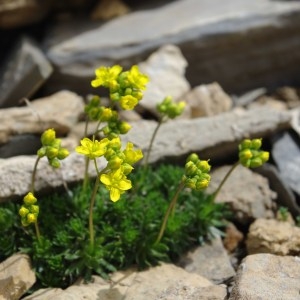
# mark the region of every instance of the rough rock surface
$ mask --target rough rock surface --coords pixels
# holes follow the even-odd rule
[[[77,123],[80,114],[82,113],[84,105],[82,98],[73,92],[65,91],[61,91],[50,96],[32,101],[29,106],[14,108],[0,109],[0,144],[7,142],[11,136],[19,134],[31,133],[40,134],[45,130],[49,128],[54,128],[57,132],[58,135],[63,135],[68,133],[73,125]]]
[[[233,218],[242,224],[249,224],[253,219],[262,218],[271,218],[275,216],[273,210],[276,206],[273,200],[276,195],[269,187],[267,179],[251,171],[251,170],[239,165],[231,174],[217,196],[216,202],[221,202],[228,203],[233,213]],[[211,183],[207,191],[210,192],[214,192],[217,188],[222,180],[231,168],[231,166],[224,166],[215,170],[211,173],[212,179]]]
[[[250,254],[263,253],[269,253],[279,255],[300,255],[300,228],[295,226],[289,222],[279,221],[275,219],[265,220],[267,219],[258,219],[253,223],[251,224],[246,241],[247,249]]]
[[[149,110],[152,114],[157,114],[156,105],[162,101],[167,96],[172,96],[175,101],[182,97],[190,88],[190,86],[184,75],[187,63],[179,48],[173,45],[165,45],[152,54],[145,62],[139,64],[141,72],[142,72],[148,75],[150,79],[146,89],[142,100],[139,105],[140,107]]]
[[[17,300],[34,284],[36,279],[35,274],[30,265],[30,260],[28,256],[23,254],[16,254],[3,261],[0,265],[0,300]]]
[[[52,73],[53,69],[50,63],[44,54],[37,46],[33,40],[27,37],[23,37],[19,42],[6,60],[7,62],[5,66],[3,66],[0,76],[0,107],[6,107],[19,106],[21,98],[29,98],[42,86]]]
[[[197,290],[197,296],[201,294],[202,289],[215,287],[210,281],[199,275],[189,273],[181,268],[168,264],[163,264],[159,266],[140,272],[136,272],[132,270],[128,270],[123,272],[118,272],[113,275],[111,282],[107,282],[99,277],[95,277],[94,283],[85,284],[81,282],[71,286],[65,290],[57,289],[40,290],[23,300],[41,300],[50,299],[63,300],[67,299],[71,300],[83,299],[120,300],[125,298],[129,300],[162,299],[166,299],[161,297],[171,288],[176,286],[184,298],[176,297],[172,299],[184,299],[191,300],[200,298],[195,298],[195,294]],[[216,288],[216,292],[220,295],[220,291]],[[223,299],[215,297],[216,300]],[[224,295],[225,288],[222,290]],[[192,297],[188,296],[192,293]]]
[[[265,299],[282,300],[280,299],[289,300],[295,300],[300,298],[299,294],[300,278],[300,261],[299,257],[288,256],[282,257],[269,254],[257,254],[255,255],[249,255],[244,259],[239,268],[233,289],[229,298],[229,300],[239,300],[243,299],[252,300]]]
[[[218,83],[215,82],[210,84],[205,85],[201,85],[194,88],[183,97],[187,104],[187,108],[185,114],[188,113],[189,117],[194,118],[206,116],[210,116],[217,115],[221,113],[226,112],[230,110],[232,106],[232,99],[224,91]]]
[[[231,278],[235,276],[235,271],[231,265],[230,260],[225,249],[224,248],[220,236],[214,238],[211,242],[197,248],[189,252],[180,259],[179,265],[189,272],[198,274],[208,279],[217,284],[225,282]]]
[[[177,0],[156,9],[137,11],[89,30],[79,33],[75,26],[71,24],[70,28],[74,32],[67,37],[63,33],[59,36],[51,34],[46,42],[49,46],[47,54],[57,69],[56,73],[51,79],[53,90],[58,90],[62,85],[62,77],[70,82],[70,88],[77,92],[90,92],[91,88],[84,83],[92,80],[94,69],[102,65],[110,65],[118,63],[126,67],[141,62],[153,51],[165,44],[174,44],[179,46],[188,62],[187,77],[192,86],[217,81],[228,92],[239,92],[263,86],[270,87],[299,78],[300,46],[299,34],[300,23],[299,19],[300,9],[300,3],[296,1],[251,0],[231,0],[230,3],[222,0]],[[61,22],[58,26],[62,28]]]

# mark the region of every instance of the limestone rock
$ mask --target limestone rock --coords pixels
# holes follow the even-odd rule
[[[72,126],[77,123],[79,116],[83,112],[84,104],[82,98],[72,92],[66,91],[62,91],[45,98],[38,99],[30,103],[30,106],[23,107],[0,109],[0,117],[1,121],[0,128],[0,144],[8,142],[10,137],[16,135],[29,133],[40,134],[45,130],[49,128],[53,128],[57,131],[57,135],[63,135],[69,132]]]
[[[85,299],[120,300],[125,298],[129,300],[162,299],[166,298],[160,298],[170,287],[176,286],[180,289],[186,289],[185,296],[189,293],[194,293],[196,289],[200,296],[202,288],[211,288],[215,286],[208,280],[196,274],[190,274],[181,268],[168,264],[163,264],[141,272],[132,270],[120,271],[113,274],[111,282],[107,282],[99,277],[94,277],[94,282],[86,284],[79,282],[71,286],[64,291],[60,290],[49,289],[42,292],[38,291],[30,296],[25,298],[27,300],[41,300],[47,299],[48,295],[51,295],[52,299],[61,300],[69,299],[70,300]],[[188,299],[200,299],[198,298],[185,298]],[[178,300],[183,298],[173,298]]]
[[[0,300],[17,300],[34,284],[36,279],[34,271],[31,269],[29,257],[23,254],[16,254],[3,261],[0,265]]]
[[[187,102],[187,106],[186,110],[189,111],[188,115],[192,118],[207,116],[213,116],[230,110],[232,106],[232,99],[224,91],[218,83],[215,82],[210,84],[205,85],[201,85],[194,88],[184,96],[184,100]]]
[[[7,107],[18,106],[23,98],[29,98],[42,86],[52,73],[53,69],[50,63],[44,54],[37,46],[33,40],[27,37],[23,37],[15,47],[7,59],[7,63],[3,66],[0,75],[0,107]]]
[[[262,86],[273,87],[299,78],[299,62],[300,42],[298,33],[300,26],[299,16],[300,12],[300,2],[293,1],[254,0],[250,1],[238,0],[225,1],[221,0],[206,1],[192,0],[177,0],[155,9],[136,11],[78,34],[78,30],[74,28],[72,34],[67,38],[50,34],[46,42],[49,46],[47,54],[57,70],[51,79],[52,91],[60,89],[65,82],[61,78],[68,78],[72,91],[88,93],[91,88],[85,83],[91,80],[94,74],[94,69],[102,65],[112,65],[117,63],[127,68],[146,59],[149,54],[165,44],[174,44],[179,46],[189,64],[186,75],[191,86],[217,81],[229,93],[239,93]]]
[[[276,195],[269,187],[268,180],[260,175],[253,172],[249,169],[239,165],[231,174],[217,196],[216,202],[220,202],[227,203],[232,211],[235,220],[242,224],[249,224],[253,219],[262,218],[270,218],[274,217],[273,209],[275,208],[275,204],[273,201]],[[231,166],[224,166],[215,170],[211,173],[212,181],[207,191],[210,193],[215,191],[226,174],[230,170]]]
[[[245,299],[249,300],[266,299],[281,300],[279,299],[292,300],[299,299],[300,273],[300,261],[299,257],[288,256],[282,257],[269,254],[257,254],[255,255],[249,255],[244,259],[239,268],[233,289],[229,298],[229,300],[236,300]]]
[[[189,120],[178,120],[170,121],[162,125],[153,144],[152,152],[150,153],[149,162],[155,162],[173,158],[185,158],[192,152],[197,152],[202,159],[210,159],[214,162],[237,152],[237,145],[243,138],[264,137],[284,128],[290,128],[290,114],[286,112],[279,112],[265,108],[256,110],[246,111],[242,110],[229,112],[207,118],[200,118]],[[132,123],[132,129],[124,136],[123,141],[131,141],[145,152],[147,151],[151,137],[156,126],[156,122],[152,121],[141,121]]]
[[[200,246],[193,250],[189,252],[180,259],[179,265],[189,272],[198,274],[208,279],[217,284],[225,282],[232,277],[235,276],[235,272],[231,264],[230,265],[230,260],[225,249],[224,248],[220,237],[216,236],[211,242],[208,242],[202,246]]]
[[[152,54],[145,62],[139,64],[141,72],[142,72],[148,75],[150,80],[145,91],[143,99],[139,104],[139,106],[152,112],[153,114],[157,114],[156,105],[162,101],[167,96],[172,96],[174,101],[178,100],[189,90],[190,86],[184,75],[187,63],[179,48],[173,45],[165,45]]]
[[[300,228],[295,226],[288,222],[279,221],[274,219],[267,220],[265,219],[258,219],[250,225],[246,243],[248,252],[251,254],[262,253],[269,253],[279,255],[300,255]]]
[[[36,158],[35,156],[17,156],[10,158],[0,160],[0,184],[1,188],[0,193],[0,202],[3,202],[9,199],[24,196],[30,189],[32,171]],[[39,162],[35,184],[35,190],[38,192],[46,192],[53,191],[53,189],[63,186],[65,182],[72,183],[82,180],[84,175],[84,156],[78,154],[74,152],[63,161],[59,169],[54,169],[50,167],[46,158],[44,158]],[[90,176],[95,178],[96,174],[94,168],[90,168]],[[99,159],[99,168],[104,168],[105,164],[104,160]]]

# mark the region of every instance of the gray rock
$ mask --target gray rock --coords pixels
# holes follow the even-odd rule
[[[70,130],[78,121],[80,115],[84,108],[83,99],[74,93],[66,91],[61,91],[50,96],[32,101],[29,106],[13,108],[0,109],[0,117],[1,121],[0,126],[0,144],[8,142],[11,137],[20,134],[26,134],[30,133],[35,134],[40,134],[45,130],[49,128],[53,128],[57,131],[57,135],[59,136],[67,134]]]
[[[269,253],[277,255],[300,255],[300,228],[294,225],[289,222],[281,221],[273,219],[268,220],[264,219],[257,219],[250,226],[246,242],[247,248],[249,254],[264,253]]]
[[[92,91],[87,83],[93,78],[94,69],[102,65],[110,65],[118,63],[127,68],[131,65],[143,61],[151,53],[163,45],[168,44],[174,44],[180,47],[189,64],[187,72],[187,77],[192,86],[217,81],[228,93],[238,93],[262,86],[271,87],[294,80],[299,77],[299,60],[300,42],[298,34],[300,26],[299,18],[300,10],[300,2],[294,1],[252,0],[254,1],[236,0],[228,2],[221,0],[208,1],[204,0],[177,0],[156,9],[134,12],[79,34],[73,25],[73,31],[67,39],[65,35],[58,36],[51,33],[45,43],[49,47],[47,55],[56,67],[57,71],[51,79],[51,89],[56,91],[62,87],[62,78],[70,82],[70,89],[82,93]]]
[[[276,167],[268,163],[266,163],[261,167],[253,170],[256,172],[262,175],[268,179],[270,186],[271,189],[276,192],[277,196],[276,202],[278,203],[278,206],[283,206],[288,208],[288,209],[293,215],[295,217],[300,214],[300,208],[296,201],[295,195],[294,195],[292,191],[289,187],[282,179]]]
[[[200,246],[193,250],[189,252],[180,259],[179,265],[189,272],[198,274],[210,280],[216,284],[223,283],[227,281],[231,278],[235,276],[235,272],[230,262],[229,256],[224,248],[220,237],[216,236],[211,242],[208,242],[202,246]]]
[[[231,174],[215,199],[218,202],[227,203],[232,211],[233,213],[233,218],[241,224],[249,224],[253,219],[262,218],[270,218],[274,217],[275,202],[272,201],[276,197],[276,193],[270,190],[267,179],[253,172],[249,169],[239,165]],[[211,172],[212,179],[207,191],[210,193],[214,192],[218,187],[222,180],[231,168],[231,166],[223,166]]]
[[[300,261],[299,257],[288,256],[282,257],[269,254],[257,254],[248,256],[244,259],[239,268],[236,279],[235,285],[229,298],[229,300],[238,300],[243,299],[252,300],[265,299],[282,300],[280,299],[289,300],[295,300],[300,298],[299,294],[300,278]]]
[[[273,144],[272,151],[272,155],[276,164],[278,167],[280,174],[280,176],[287,185],[295,192],[300,196],[300,187],[299,183],[300,173],[300,150],[299,145],[296,140],[298,140],[293,138],[291,134],[286,132],[280,136]]]
[[[140,107],[148,110],[155,115],[159,115],[156,110],[156,105],[162,101],[167,96],[172,96],[174,101],[179,100],[190,88],[190,86],[184,75],[187,63],[184,57],[183,57],[179,48],[173,45],[165,45],[152,54],[145,62],[139,64],[141,72],[142,72],[148,75],[150,80],[145,91],[143,99],[139,104]]]
[[[53,70],[51,64],[43,53],[30,38],[24,37],[20,41],[7,59],[7,64],[3,68],[0,75],[0,107],[7,107],[18,106],[23,98],[29,98],[41,87],[50,76]]]
[[[236,106],[244,106],[244,107],[250,104],[254,101],[259,97],[267,93],[267,89],[263,87],[261,89],[261,87],[256,89],[248,91],[239,96],[234,98],[234,102]]]
[[[36,279],[35,274],[30,265],[30,260],[28,256],[23,254],[16,254],[3,261],[0,265],[0,300],[16,300],[20,299],[23,294],[35,283]]]
[[[151,162],[155,162],[173,158],[185,157],[192,152],[199,152],[201,159],[211,159],[213,163],[237,152],[237,145],[243,138],[265,137],[275,133],[278,130],[290,127],[290,114],[286,112],[279,112],[265,108],[249,111],[237,110],[208,118],[200,118],[189,120],[178,120],[170,121],[162,125],[157,134],[149,160]],[[148,148],[151,137],[156,126],[156,122],[151,121],[132,122],[132,128],[123,139],[125,141],[131,141],[145,152]]]

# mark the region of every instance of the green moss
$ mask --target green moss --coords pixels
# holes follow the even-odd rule
[[[136,169],[131,178],[136,189],[124,194],[117,203],[110,202],[107,190],[101,187],[98,192],[94,211],[95,241],[96,247],[92,249],[89,245],[88,236],[88,215],[90,188],[83,195],[80,186],[74,188],[72,198],[65,193],[55,194],[39,199],[40,211],[39,220],[42,242],[38,243],[35,237],[33,226],[22,228],[17,211],[21,204],[9,203],[0,206],[0,256],[1,260],[18,251],[28,253],[32,259],[38,278],[35,288],[43,286],[66,287],[74,282],[80,275],[88,281],[93,273],[105,277],[112,271],[136,265],[141,269],[151,265],[157,264],[161,261],[174,261],[184,252],[194,245],[208,238],[212,227],[222,227],[226,211],[223,204],[213,204],[211,196],[186,189],[180,194],[174,215],[169,218],[165,233],[160,243],[154,244],[160,229],[161,223],[169,203],[172,198],[184,172],[183,168],[170,165],[162,165],[147,170],[147,177],[144,173],[145,169]]]

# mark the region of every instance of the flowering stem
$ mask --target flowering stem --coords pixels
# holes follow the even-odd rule
[[[37,166],[41,157],[38,156],[35,162],[35,163],[32,174],[31,182],[31,186],[30,190],[33,194],[34,192],[34,186],[35,178],[37,171]]]
[[[95,182],[94,187],[91,198],[90,202],[89,213],[89,228],[90,240],[90,244],[93,249],[94,246],[94,235],[93,218],[93,209],[95,202],[96,196],[100,181],[99,180],[98,176],[97,175]]]
[[[41,237],[39,228],[38,223],[37,221],[34,222],[35,226],[35,229],[38,242],[39,244],[41,241]]]
[[[88,172],[90,159],[87,157],[85,157],[85,169],[84,176],[83,187],[83,191],[87,191],[86,190],[89,180]]]
[[[212,201],[214,202],[221,189],[225,183],[226,181],[237,166],[240,164],[239,161],[235,163],[228,172],[221,182],[219,186],[215,192],[214,191]]]
[[[154,140],[160,127],[163,123],[165,120],[162,118],[160,118],[151,138],[149,146],[145,159],[144,167],[147,168],[149,161],[149,159],[150,153],[152,149]]]
[[[174,212],[174,208],[178,198],[179,193],[181,192],[184,187],[184,182],[181,182],[178,187],[176,192],[173,198],[170,203],[165,215],[164,218],[163,222],[161,226],[159,234],[155,242],[155,244],[158,244],[160,241],[164,233],[167,223],[168,218],[171,212]]]

